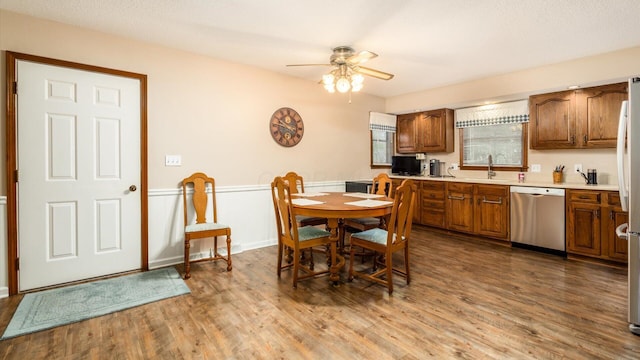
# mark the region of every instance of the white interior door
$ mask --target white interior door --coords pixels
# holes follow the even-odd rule
[[[141,268],[141,198],[134,187],[140,187],[140,80],[19,60],[17,64],[18,93],[17,98],[17,162],[18,174],[17,193],[19,269],[19,291],[85,279]]]

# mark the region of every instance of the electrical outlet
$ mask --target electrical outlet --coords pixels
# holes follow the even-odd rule
[[[454,170],[459,170],[459,164],[457,163],[452,163],[451,166],[451,168],[449,169]]]
[[[535,172],[537,173],[541,172],[541,165],[539,164],[532,164],[531,167],[531,172]]]
[[[574,164],[574,171],[577,172],[582,172],[582,164]]]
[[[181,155],[166,155],[165,158],[165,166],[181,166]]]

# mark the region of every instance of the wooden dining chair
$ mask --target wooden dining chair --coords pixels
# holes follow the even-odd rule
[[[381,218],[376,218],[369,217],[365,218],[344,219],[344,226],[350,230],[363,231],[384,225]],[[373,180],[370,192],[371,194],[375,194],[387,196],[392,196],[392,182],[387,173],[379,173]]]
[[[190,264],[196,262],[204,261],[223,260],[227,262],[227,271],[232,271],[231,248],[231,227],[217,222],[217,208],[216,203],[215,180],[203,173],[197,172],[186,178],[182,182],[183,203],[185,231],[184,246],[184,279],[190,278]],[[210,238],[213,237],[214,241],[213,253],[210,257],[191,261],[190,257],[190,252],[191,240],[206,238]],[[188,214],[189,210],[187,198],[187,188],[193,188],[193,194],[191,204],[195,214],[195,223],[188,221]],[[218,253],[218,236],[226,236],[227,253],[226,257]],[[210,208],[212,217],[207,221],[208,196],[206,191],[207,185],[210,185],[212,194],[212,202]]]
[[[351,238],[350,262],[348,280],[352,281],[354,276],[382,284],[387,286],[390,295],[393,291],[393,284],[392,273],[396,272],[404,276],[408,285],[410,281],[409,254],[409,245],[414,207],[417,188],[411,179],[406,179],[395,191],[393,206],[387,230],[376,228],[353,234]],[[375,268],[377,258],[373,257],[374,269],[371,273],[354,271],[354,246],[358,246],[384,255],[384,262],[379,270]],[[404,270],[393,267],[393,254],[402,249],[404,253]]]
[[[287,181],[281,177],[276,177],[271,184],[272,196],[274,206],[277,229],[278,243],[277,268],[277,276],[281,276],[282,269],[293,268],[293,287],[297,288],[297,281],[323,274],[329,273],[329,268],[321,271],[316,271],[301,262],[301,252],[306,249],[310,249],[315,246],[329,245],[332,254],[335,254],[337,242],[330,240],[331,233],[327,231],[314,226],[309,226],[299,227],[295,217],[293,210],[291,194],[291,189]],[[283,254],[286,246],[293,250],[292,262],[283,266]],[[300,271],[304,271],[304,275],[299,275]],[[314,252],[310,252],[312,257]]]
[[[291,194],[304,193],[304,184],[303,177],[297,174],[296,172],[290,171],[283,177],[289,185]],[[308,226],[309,225],[313,226],[318,225],[327,225],[327,219],[325,218],[314,217],[304,216],[299,215],[296,219],[297,222],[300,227]]]

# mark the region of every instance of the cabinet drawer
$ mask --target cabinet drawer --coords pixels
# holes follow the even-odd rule
[[[422,205],[422,209],[427,209],[425,210],[434,209],[443,209],[445,208],[445,204],[443,200],[433,200],[425,199],[423,196]]]
[[[438,191],[440,192],[426,190],[422,190],[422,198],[425,200],[444,200],[444,191]]]
[[[482,185],[478,184],[477,186],[476,184],[476,194],[483,195],[494,195],[500,197],[504,197],[508,196],[509,192],[509,188],[508,186],[498,185]]]
[[[608,204],[614,206],[621,206],[620,198],[619,193],[614,192],[610,192],[609,194],[608,192]]]
[[[445,214],[444,209],[423,208],[421,219],[421,223],[424,225],[432,226],[441,228],[445,228]]]
[[[570,190],[569,193],[568,200],[572,202],[591,203],[595,204],[599,204],[601,200],[601,192],[590,191]]]
[[[445,188],[445,182],[439,181],[422,181],[422,190],[428,191],[432,191],[437,192],[437,191],[444,192]]]
[[[449,183],[447,186],[448,191],[451,192],[470,194],[473,194],[473,184],[461,183]]]

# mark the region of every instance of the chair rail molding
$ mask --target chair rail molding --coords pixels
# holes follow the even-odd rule
[[[269,183],[262,185],[232,186],[217,186],[218,222],[230,225],[232,232],[232,254],[274,245],[277,243],[275,218]],[[148,236],[149,268],[151,269],[183,263],[184,231],[181,188],[172,189],[148,189]],[[6,196],[0,196],[0,258],[7,259],[6,212]],[[305,190],[313,189],[314,192],[329,191],[345,191],[345,181],[305,182]],[[191,250],[191,258],[195,259],[208,257],[213,245],[213,238],[193,243]],[[8,297],[8,278],[6,261],[2,260],[0,264],[0,298]],[[221,247],[220,252],[224,254],[226,250]],[[209,195],[212,189],[208,189]]]

